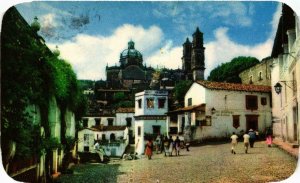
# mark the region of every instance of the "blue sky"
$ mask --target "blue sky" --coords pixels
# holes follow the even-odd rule
[[[48,46],[52,49],[57,45],[61,53],[61,57],[71,63],[79,79],[105,79],[105,66],[118,64],[120,51],[127,48],[127,42],[131,39],[136,43],[136,47],[143,55],[144,63],[156,67],[181,68],[182,44],[187,37],[191,37],[197,26],[204,34],[204,39],[206,66],[205,76],[207,77],[212,69],[221,63],[226,62],[237,56],[254,56],[261,59],[270,55],[274,37],[281,9],[280,3],[274,2],[180,2],[176,1],[166,2],[65,2],[35,2],[23,3],[16,6],[30,25],[35,15],[39,18],[42,27],[39,33],[44,37]]]

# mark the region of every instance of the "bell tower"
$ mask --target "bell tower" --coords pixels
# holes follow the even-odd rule
[[[187,37],[185,44],[184,42],[183,46],[183,50],[182,63],[182,69],[185,75],[185,79],[188,80],[192,80],[191,63],[191,58],[192,44]]]
[[[203,34],[199,29],[199,27],[197,27],[197,28],[193,35],[192,49],[191,56],[191,67],[193,78],[194,81],[199,80],[204,80],[205,62],[204,63],[205,59],[204,53],[205,47],[203,47]]]

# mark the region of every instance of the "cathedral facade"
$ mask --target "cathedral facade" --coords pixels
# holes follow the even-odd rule
[[[120,53],[119,65],[111,66],[106,66],[106,81],[102,81],[102,85],[95,88],[95,99],[93,103],[98,103],[94,106],[100,106],[101,110],[95,109],[103,115],[105,110],[107,114],[111,113],[113,106],[114,106],[113,101],[114,96],[118,93],[124,93],[127,101],[133,101],[133,94],[142,91],[152,89],[159,89],[166,88],[171,91],[179,80],[204,80],[205,60],[204,54],[205,48],[203,45],[203,34],[198,27],[192,36],[193,38],[192,42],[187,38],[183,45],[182,68],[174,69],[163,68],[159,69],[159,73],[157,76],[157,70],[151,67],[147,67],[145,63],[143,63],[143,56],[139,51],[135,49],[135,44],[131,39],[128,43],[128,47]]]
[[[153,75],[154,69],[151,67],[146,67],[146,65],[143,65],[143,57],[141,53],[137,50],[136,50],[134,46],[136,44],[132,41],[128,41],[128,48],[122,51],[120,55],[119,63],[120,65],[118,66],[106,67],[107,85],[108,88],[124,88],[129,89],[136,85],[145,87],[149,85],[152,78],[152,73]]]

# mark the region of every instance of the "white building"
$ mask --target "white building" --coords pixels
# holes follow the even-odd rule
[[[226,83],[203,81],[196,81],[190,87],[185,96],[185,107],[168,113],[169,114],[176,113],[178,117],[178,132],[181,133],[185,126],[191,125],[194,129],[192,140],[203,140],[213,138],[222,138],[227,137],[234,132],[238,134],[247,131],[251,128],[260,132],[264,132],[266,128],[271,127],[271,103],[270,98],[271,86],[264,86],[240,84]]]
[[[119,126],[126,126],[128,128],[129,132],[129,140],[131,144],[134,143],[135,125],[135,121],[134,117],[135,113],[135,108],[133,107],[131,108],[118,108],[116,111],[116,125]]]
[[[146,90],[135,94],[135,149],[138,154],[143,154],[144,152],[145,142],[146,138],[150,136],[154,137],[158,134],[168,134],[168,128],[166,120],[166,113],[168,110],[168,92],[164,90]]]
[[[96,117],[94,116],[91,116],[87,117],[83,117],[82,120],[82,125],[84,128],[87,127],[97,126],[101,125],[106,126],[117,126],[116,119],[116,117],[114,116],[100,116]]]
[[[96,141],[99,141],[100,143],[104,148],[106,155],[111,156],[122,156],[129,142],[128,135],[128,128],[125,126],[105,126],[101,125],[99,126],[95,126],[83,129],[78,132],[78,152],[94,152],[94,145]]]
[[[273,109],[272,107],[273,121],[273,132],[275,136],[280,138],[284,141],[287,141],[299,145],[300,141],[300,127],[299,123],[300,109],[299,105],[300,97],[300,62],[299,64],[300,56],[300,34],[299,21],[295,13],[287,6],[283,4],[282,9],[282,15],[280,19],[274,43],[271,57],[273,58],[271,77],[271,86],[279,86],[277,92],[273,88],[272,93]]]

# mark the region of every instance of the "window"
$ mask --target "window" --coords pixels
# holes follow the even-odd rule
[[[102,134],[102,140],[106,140],[106,135],[104,134]]]
[[[258,108],[257,96],[251,95],[246,95],[246,109],[251,110],[257,110]]]
[[[138,136],[141,136],[141,128],[142,127],[138,126]]]
[[[113,126],[113,118],[109,118],[107,119],[108,123],[108,126]]]
[[[267,104],[267,100],[266,97],[262,97],[261,100],[261,105],[266,105]]]
[[[164,108],[165,106],[166,99],[164,98],[159,98],[158,101],[158,108]]]
[[[196,120],[196,124],[194,125],[198,126],[201,126],[201,121],[200,120]]]
[[[138,102],[138,108],[142,108],[142,99],[140,99],[136,102]]]
[[[188,98],[188,106],[192,106],[192,98]]]
[[[152,98],[147,98],[147,108],[154,108],[154,99]]]
[[[127,127],[131,127],[132,125],[132,118],[128,118],[130,117],[126,118],[126,125]]]
[[[263,80],[262,76],[262,72],[259,72],[258,80],[260,81]]]
[[[101,119],[102,118],[95,118],[95,125],[98,126],[100,125]]]
[[[253,84],[253,77],[251,76],[250,75],[249,84]]]
[[[114,133],[110,134],[110,139],[111,141],[115,141],[116,139],[116,137]]]
[[[232,115],[233,119],[233,127],[237,129],[240,125],[240,117],[239,119],[240,115]]]
[[[83,120],[83,127],[88,127],[88,119],[86,118],[84,119]]]

